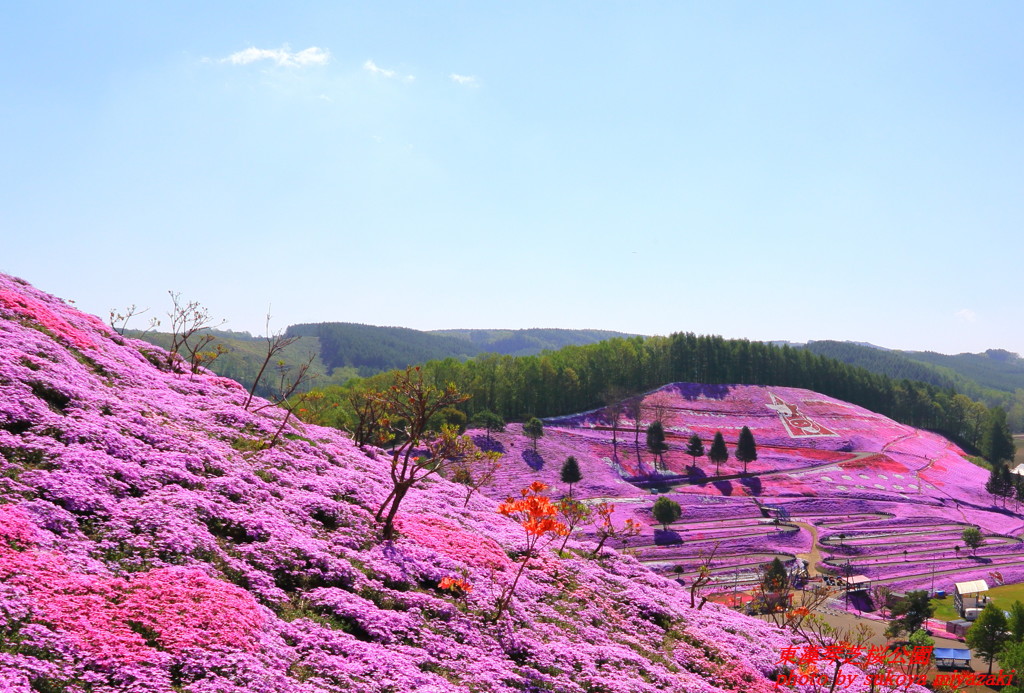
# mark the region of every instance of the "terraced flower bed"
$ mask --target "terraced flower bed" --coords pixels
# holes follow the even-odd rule
[[[1016,536],[1024,530],[1024,516],[993,505],[984,488],[987,473],[964,459],[962,450],[938,435],[908,427],[854,405],[798,388],[682,384],[675,383],[644,396],[638,445],[634,421],[623,415],[614,434],[607,412],[600,410],[548,420],[536,453],[515,425],[497,437],[510,453],[500,496],[536,478],[561,488],[556,476],[561,463],[570,453],[580,461],[585,479],[574,488],[577,497],[616,501],[616,520],[633,519],[644,524],[644,532],[624,545],[642,561],[663,570],[679,569],[684,578],[693,572],[700,554],[717,545],[715,569],[735,581],[737,572],[755,572],[759,559],[776,555],[810,557],[815,549],[820,553],[812,569],[854,569],[902,590],[917,584],[934,569],[936,586],[987,572],[986,566],[1004,567],[1003,578],[1024,579],[1010,562],[1023,559]],[[697,433],[708,448],[716,430],[724,435],[731,457],[718,469],[705,457],[694,461],[683,451],[690,436]],[[650,514],[655,497],[650,488],[666,493],[682,506],[682,517],[665,533]],[[977,562],[954,554],[965,526],[980,526],[987,539]],[[644,448],[644,429],[657,416],[664,421],[669,449],[661,461]],[[731,456],[741,427],[749,426],[758,444],[758,460],[744,467]],[[779,509],[796,523],[782,532],[760,520],[779,515]]]

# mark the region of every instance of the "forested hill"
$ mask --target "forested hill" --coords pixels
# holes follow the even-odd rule
[[[980,354],[965,353],[954,355],[948,355],[931,352],[910,352],[906,355],[914,360],[931,364],[940,368],[947,368],[978,383],[983,387],[1010,392],[1024,388],[1024,360],[1019,355],[1003,350],[992,349]]]
[[[295,324],[286,330],[286,336],[297,338],[273,358],[272,371],[261,380],[255,392],[262,396],[272,396],[276,391],[275,377],[278,360],[285,371],[297,369],[312,355],[316,384],[322,387],[343,383],[354,377],[363,377],[428,361],[452,358],[464,360],[485,352],[521,356],[578,344],[589,344],[613,337],[627,336],[622,333],[596,330],[540,329],[441,330],[430,332],[398,327],[385,327],[348,323]],[[237,380],[248,389],[252,386],[266,355],[267,343],[265,337],[253,337],[250,333],[225,330],[202,330],[196,336],[212,335],[215,339],[204,348],[213,354],[219,347],[220,353],[208,366],[217,374]],[[172,335],[165,332],[130,330],[123,332],[127,336],[143,339],[163,348],[171,348]]]
[[[1024,431],[1024,358],[1004,350],[991,350],[978,354],[963,353],[956,355],[948,355],[931,352],[914,352],[880,349],[853,343],[826,340],[810,342],[804,348],[814,353],[894,378],[916,380],[945,389],[952,389],[973,399],[983,402],[989,407],[998,406],[1006,410],[1011,428],[1016,431]]]
[[[568,346],[590,344],[613,338],[625,338],[633,335],[619,332],[602,330],[556,329],[535,328],[515,330],[489,329],[455,329],[430,331],[431,334],[457,337],[466,340],[483,352],[520,356],[534,355],[547,350],[555,350]]]
[[[382,327],[351,323],[292,324],[286,331],[287,337],[316,337],[320,344],[320,357],[328,369],[353,368],[363,376],[391,369],[400,368],[430,360],[449,358],[466,359],[481,351],[465,339],[433,334],[404,327]]]
[[[810,342],[802,346],[813,353],[837,360],[897,379],[907,379],[921,381],[942,388],[955,388],[958,384],[956,374],[940,370],[910,358],[906,353],[895,350],[886,350],[852,342],[823,340]]]
[[[616,339],[525,357],[485,355],[463,362],[452,359],[428,362],[422,369],[437,384],[453,383],[471,398],[461,407],[468,418],[489,409],[508,420],[523,420],[531,416],[548,417],[590,410],[674,382],[787,386],[815,391],[859,405],[909,425],[941,432],[962,445],[988,453],[996,439],[1009,441],[1005,413],[928,383],[891,378],[801,349],[679,332],[668,337]],[[327,394],[331,419],[317,422],[353,427],[357,425],[347,393],[354,390],[386,388],[390,375],[384,373]]]
[[[318,337],[320,344],[320,357],[329,369],[353,368],[362,376],[434,360],[453,358],[464,360],[481,353],[493,353],[518,356],[530,355],[571,345],[590,344],[609,338],[627,336],[622,333],[596,330],[538,329],[505,330],[501,329],[477,330],[462,329],[423,331],[400,327],[383,327],[361,324],[332,322],[326,323],[293,325],[287,329],[287,336]]]

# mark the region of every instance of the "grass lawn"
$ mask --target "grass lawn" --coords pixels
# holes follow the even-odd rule
[[[988,595],[991,596],[995,604],[1004,610],[1008,610],[1011,604],[1015,601],[1019,601],[1024,602],[1024,583],[1018,583],[994,588],[989,590]]]
[[[1024,602],[1024,582],[992,588],[987,593],[998,607],[1007,610],[1014,601]],[[952,594],[948,594],[944,599],[932,599],[931,604],[935,607],[934,618],[948,621],[958,619],[958,615],[954,608],[954,602]]]
[[[944,599],[932,599],[931,603],[934,608],[934,612],[933,617],[939,619],[947,621],[958,619],[959,617],[954,607],[954,601],[952,595],[948,594]]]
[[[1024,463],[1024,435],[1017,434],[1013,436],[1016,447],[1016,455],[1013,464],[1015,465]]]

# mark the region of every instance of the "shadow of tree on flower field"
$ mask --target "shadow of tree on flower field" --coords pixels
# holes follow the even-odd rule
[[[531,449],[526,449],[521,454],[523,459],[529,467],[535,471],[540,471],[543,467],[545,462],[542,456],[537,452]]]

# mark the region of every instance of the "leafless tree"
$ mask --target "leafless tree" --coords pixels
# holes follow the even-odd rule
[[[701,609],[707,601],[707,596],[701,595],[701,601],[699,606],[695,606],[697,596],[702,592],[704,587],[710,583],[712,578],[711,572],[713,559],[719,547],[719,543],[716,542],[711,551],[706,556],[702,550],[700,557],[701,561],[697,574],[693,579],[690,586],[691,608]]]
[[[111,326],[119,335],[124,336],[127,329],[128,322],[133,318],[145,314],[150,308],[140,309],[134,304],[125,308],[123,313],[118,309],[110,309],[109,322]],[[150,318],[149,325],[146,330],[141,333],[140,338],[160,325],[160,320],[154,316]]]
[[[642,426],[643,404],[643,396],[638,396],[626,402],[625,407],[626,414],[633,422],[633,426],[635,434],[635,445],[639,447],[639,436]]]
[[[466,507],[473,493],[492,483],[500,467],[500,461],[502,454],[498,452],[485,452],[478,449],[474,449],[453,461],[450,468],[452,481],[463,484],[467,487],[467,494],[464,501],[464,507]]]
[[[652,422],[655,421],[661,424],[665,428],[672,404],[672,397],[666,392],[662,391],[654,394],[647,398],[643,405],[645,412]]]
[[[284,351],[289,346],[296,342],[300,337],[285,337],[283,332],[271,333],[270,328],[270,316],[269,311],[266,317],[266,334],[265,338],[266,344],[266,348],[265,357],[261,364],[260,368],[252,385],[245,403],[244,407],[247,411],[254,396],[254,394],[270,363]]]
[[[605,421],[612,427],[613,435],[613,447],[617,445],[617,429],[624,410],[624,403],[625,391],[621,388],[617,386],[612,386],[605,391],[602,397],[605,404]]]
[[[278,390],[273,401],[253,411],[258,411],[269,406],[280,406],[285,409],[286,414],[266,447],[271,448],[277,443],[282,433],[297,409],[301,408],[308,398],[317,396],[310,393],[302,393],[292,398],[315,374],[310,371],[316,357],[316,353],[311,353],[305,362],[296,367],[294,374],[291,367],[281,361],[278,362],[279,377]]]
[[[185,303],[181,300],[180,292],[169,291],[172,301],[172,308],[169,313],[171,342],[168,354],[167,366],[169,370],[181,370],[178,366],[179,360],[183,360],[180,352],[187,354],[191,372],[196,373],[204,361],[209,363],[225,351],[216,348],[213,352],[203,350],[217,338],[208,331],[221,326],[227,321],[214,322],[206,308],[196,301]],[[211,357],[211,353],[217,354]]]

